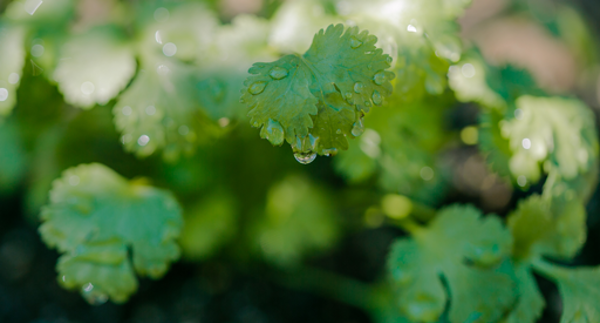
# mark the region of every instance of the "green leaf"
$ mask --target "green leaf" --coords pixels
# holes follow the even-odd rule
[[[563,268],[541,261],[535,263],[535,268],[557,282],[559,291],[563,300],[563,308],[560,323],[583,323],[596,322],[600,321],[600,304],[598,301],[600,298],[600,267]]]
[[[116,302],[125,302],[136,289],[137,285],[134,270],[140,275],[156,279],[165,274],[170,263],[179,257],[179,249],[174,240],[179,234],[182,225],[181,212],[176,200],[168,192],[145,185],[139,182],[130,182],[102,164],[88,164],[66,170],[60,178],[54,181],[50,196],[50,204],[42,209],[42,224],[39,229],[45,243],[50,247],[55,247],[63,254],[58,262],[59,282],[65,287],[71,289],[80,289],[84,297],[93,303],[100,302],[109,298]]]
[[[231,196],[221,193],[217,193],[206,197],[200,202],[185,213],[185,226],[182,232],[179,240],[183,253],[184,258],[197,261],[209,257],[217,251],[217,249],[233,237],[237,229],[237,215],[235,207],[235,201]]]
[[[250,77],[243,83],[246,87],[242,92],[241,100],[250,107],[251,124],[255,127],[261,127],[261,136],[275,145],[281,145],[285,139],[297,153],[308,153],[313,152],[323,155],[335,154],[339,150],[347,149],[347,136],[354,137],[352,129],[360,119],[361,111],[367,112],[372,105],[379,105],[383,103],[383,97],[390,95],[393,88],[389,82],[395,75],[384,70],[390,66],[391,59],[374,46],[377,38],[364,31],[359,33],[357,27],[349,28],[345,33],[342,24],[329,26],[326,31],[322,30],[316,35],[310,48],[304,55],[288,55],[275,62],[269,63],[257,63],[248,71],[255,76]]]
[[[508,141],[509,152],[501,152],[507,149],[502,149],[493,160],[498,165],[500,170],[508,168],[513,177],[518,180],[520,186],[525,186],[529,183],[535,183],[540,179],[542,172],[547,173],[555,170],[562,180],[568,181],[588,172],[596,165],[598,154],[598,142],[592,111],[579,101],[571,99],[523,96],[516,100],[516,109],[513,115],[509,115],[499,122],[497,118],[483,118],[489,122],[482,127],[482,132],[488,132],[482,135],[482,141],[483,149],[487,151],[493,150],[495,146],[503,147],[502,141]]]
[[[510,233],[503,227],[500,219],[494,215],[482,219],[480,211],[470,206],[455,205],[442,210],[427,228],[419,228],[412,232],[412,238],[399,240],[393,246],[388,259],[388,269],[399,290],[399,302],[402,313],[412,320],[422,322],[435,322],[444,311],[447,299],[451,297],[449,316],[450,322],[492,322],[499,319],[513,303],[515,297],[514,284],[510,268],[507,268],[505,261],[510,252],[512,245]],[[447,283],[448,291],[444,289],[441,278]]]
[[[585,207],[579,198],[575,197],[573,191],[569,194],[563,194],[550,198],[546,198],[535,194],[524,200],[519,202],[517,209],[508,217],[508,225],[514,238],[514,257],[520,260],[531,260],[543,256],[566,259],[572,258],[582,246],[586,239],[586,227],[585,222],[586,216]]]
[[[522,265],[515,268],[515,273],[516,281],[519,289],[518,302],[506,318],[501,322],[506,323],[535,323],[539,317],[540,317],[545,306],[544,298],[538,288],[534,277],[527,266]]]
[[[270,189],[267,196],[266,208],[262,217],[258,217],[251,230],[254,248],[261,252],[266,260],[279,266],[293,266],[298,264],[305,255],[325,250],[333,246],[339,235],[338,220],[325,193],[315,185],[304,178],[297,176],[290,176]]]
[[[25,31],[23,28],[0,23],[0,50],[0,123],[5,116],[10,114],[17,101],[16,93],[19,86],[23,71],[25,60],[25,54],[24,45]]]
[[[70,22],[75,10],[75,0],[55,0],[51,1],[35,0],[16,0],[11,2],[6,9],[5,16],[10,21],[47,28],[51,25],[61,24],[66,25]]]
[[[507,104],[502,96],[490,88],[487,82],[487,75],[490,72],[486,70],[486,66],[482,59],[477,55],[472,55],[462,59],[459,64],[451,66],[449,69],[448,75],[450,88],[454,91],[458,100],[464,102],[477,102],[483,106],[491,108],[505,109]]]
[[[97,104],[104,105],[118,94],[128,84],[136,69],[136,62],[131,48],[125,43],[123,38],[115,31],[107,29],[99,29],[72,37],[63,45],[59,61],[53,75],[54,80],[58,82],[58,88],[63,93],[66,102],[84,108],[90,108]]]

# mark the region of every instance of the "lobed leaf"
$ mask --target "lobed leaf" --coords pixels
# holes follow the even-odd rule
[[[129,182],[102,164],[90,164],[79,166],[66,170],[60,178],[54,181],[50,196],[50,203],[43,208],[41,217],[43,222],[39,229],[43,240],[50,247],[55,247],[63,254],[58,262],[59,281],[65,287],[71,289],[80,289],[84,297],[93,303],[101,303],[109,298],[116,302],[125,302],[138,286],[134,271],[141,275],[157,279],[166,273],[169,263],[179,258],[179,249],[174,240],[179,234],[182,225],[181,212],[176,201],[168,192],[135,182]]]
[[[66,102],[87,109],[91,108],[97,104],[104,105],[116,96],[129,82],[136,70],[136,61],[132,50],[116,32],[109,30],[93,30],[81,35],[73,36],[62,46],[60,58],[52,77],[58,84],[58,88],[63,94]]]
[[[367,112],[371,106],[383,104],[383,97],[391,95],[392,86],[389,82],[395,75],[384,70],[390,66],[391,58],[375,47],[376,38],[365,31],[359,33],[357,27],[349,28],[345,33],[342,24],[331,26],[315,35],[312,45],[303,56],[288,55],[273,63],[256,63],[249,71],[252,75],[243,83],[246,87],[242,92],[241,100],[250,107],[251,124],[255,127],[261,127],[261,136],[275,145],[279,145],[286,141],[299,153],[309,153],[313,152],[323,155],[334,154],[341,149],[347,149],[347,136],[354,137],[351,130],[360,122],[361,112]]]
[[[505,261],[510,252],[512,245],[510,234],[503,226],[499,218],[491,215],[481,220],[481,212],[472,207],[455,205],[442,210],[427,228],[420,228],[413,232],[413,238],[400,240],[395,243],[388,258],[388,269],[392,278],[398,286],[399,302],[402,313],[412,320],[422,322],[435,322],[444,311],[447,299],[452,296],[448,315],[450,322],[492,322],[499,319],[512,305],[515,298],[513,275],[510,268]],[[448,291],[445,290],[441,277],[447,282]]]

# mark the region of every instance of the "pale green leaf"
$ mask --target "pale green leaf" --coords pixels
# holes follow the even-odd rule
[[[98,302],[109,298],[116,302],[125,301],[135,291],[137,284],[134,271],[141,275],[156,279],[165,274],[170,263],[179,257],[179,249],[174,240],[179,234],[182,225],[181,212],[176,200],[168,192],[148,186],[138,182],[130,182],[102,164],[88,164],[66,170],[60,178],[54,181],[50,196],[50,202],[42,211],[42,224],[39,229],[43,240],[49,247],[55,247],[63,254],[58,262],[59,280],[66,288],[80,289],[83,295],[91,302]]]
[[[118,94],[128,84],[136,69],[136,62],[132,50],[118,33],[111,30],[95,30],[80,35],[72,36],[62,47],[59,62],[53,74],[54,81],[58,82],[58,88],[63,94],[66,102],[84,108],[90,108],[97,104],[104,105]]]
[[[486,67],[482,60],[474,57],[462,59],[459,64],[451,66],[449,69],[448,75],[450,88],[455,92],[457,99],[463,102],[477,102],[486,107],[502,109],[506,108],[506,103],[500,95],[490,88],[487,83],[486,74]]]
[[[25,31],[22,27],[18,27],[0,23],[0,114],[0,123],[5,116],[10,114],[17,101],[17,92],[23,72],[25,60],[25,52],[24,47]]]
[[[586,216],[585,207],[579,198],[575,197],[573,191],[568,194],[563,194],[549,198],[533,195],[525,200],[519,202],[518,207],[508,218],[508,226],[511,230],[514,238],[514,257],[521,260],[529,260],[544,256],[567,259],[573,257],[582,246],[586,239],[586,227],[585,222]]]
[[[235,207],[235,201],[231,196],[220,193],[208,196],[185,212],[185,226],[182,232],[179,240],[183,253],[184,258],[192,260],[200,260],[209,257],[216,252],[218,248],[232,238],[236,231],[237,227],[237,215]]]
[[[590,172],[596,163],[598,155],[598,141],[592,111],[579,101],[572,99],[520,96],[516,102],[516,110],[503,118],[497,117],[485,117],[482,129],[482,150],[490,152],[493,156],[492,161],[498,169],[504,172],[510,171],[514,179],[523,178],[519,181],[521,186],[536,182],[541,178],[542,174],[556,171],[558,176],[564,181],[573,180],[580,175]],[[487,114],[498,114],[492,111]]]
[[[557,282],[559,291],[563,300],[563,308],[560,323],[590,323],[600,321],[600,267],[590,267],[568,268],[561,267],[541,261],[535,262],[535,268],[544,274]]]
[[[395,76],[384,70],[390,66],[391,59],[374,46],[377,38],[364,31],[359,33],[357,28],[348,28],[345,33],[342,25],[330,25],[326,31],[322,30],[316,35],[310,48],[303,56],[295,55],[288,55],[275,62],[269,63],[256,63],[249,71],[253,75],[245,81],[246,88],[242,92],[242,101],[250,107],[251,124],[256,127],[262,127],[261,136],[275,145],[280,145],[285,140],[290,143],[296,152],[315,152],[322,155],[334,154],[341,149],[347,149],[347,136],[354,137],[352,129],[359,120],[361,111],[367,112],[371,106],[383,104],[383,97],[391,94],[392,87],[389,81]]]
[[[482,219],[480,211],[472,207],[455,205],[442,210],[427,228],[419,228],[412,232],[412,238],[399,240],[393,246],[388,259],[388,269],[394,281],[398,284],[399,302],[402,312],[413,321],[435,322],[444,311],[447,298],[451,297],[449,316],[450,322],[492,322],[499,319],[513,303],[515,295],[513,278],[510,270],[505,261],[511,250],[512,244],[510,233],[503,226],[499,218],[491,216]],[[441,277],[447,282],[448,290],[444,290]]]
[[[339,235],[338,221],[330,202],[325,193],[314,184],[304,178],[296,176],[291,176],[271,188],[267,195],[266,207],[264,213],[252,227],[252,241],[255,248],[261,252],[267,261],[282,266],[292,266],[298,264],[304,256],[332,247]]]
[[[50,1],[44,0],[15,0],[10,3],[6,10],[5,15],[7,19],[15,22],[38,25],[47,27],[51,24],[68,24],[74,13],[75,9],[75,0],[54,0]]]

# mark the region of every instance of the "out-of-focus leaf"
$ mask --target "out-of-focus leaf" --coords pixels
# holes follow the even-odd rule
[[[206,197],[200,202],[185,212],[185,226],[181,234],[179,241],[185,258],[192,260],[201,260],[209,257],[217,251],[217,249],[233,237],[237,230],[237,211],[235,208],[235,201],[231,196],[217,193]]]
[[[511,270],[504,263],[512,248],[512,240],[509,232],[495,215],[481,219],[481,212],[473,207],[455,205],[442,210],[427,228],[415,229],[410,239],[402,239],[394,243],[388,259],[388,270],[398,287],[400,310],[412,321],[435,322],[444,311],[448,297],[452,294],[452,300],[449,310],[449,318],[451,322],[492,322],[499,319],[510,307],[515,299],[515,286]],[[444,278],[449,290],[445,290],[440,275]]]
[[[465,102],[477,102],[486,107],[503,109],[507,104],[500,95],[491,89],[487,83],[486,74],[487,72],[484,63],[479,59],[472,57],[461,60],[460,64],[450,66],[448,75],[449,79],[449,85],[455,93],[458,100]]]
[[[527,267],[522,265],[516,268],[515,272],[516,280],[519,289],[518,302],[506,318],[500,322],[504,323],[535,323],[542,313],[545,303],[544,299],[537,286],[535,279]]]
[[[248,68],[256,61],[269,61],[277,58],[267,46],[267,38],[270,27],[270,23],[266,20],[248,15],[235,16],[230,25],[223,25],[215,31],[215,39],[208,51],[198,56],[198,64],[200,65],[199,78],[197,85],[199,99],[201,104],[210,116],[215,120],[222,118],[232,118],[245,119],[247,112],[246,106],[239,102],[239,97],[243,87],[243,82],[247,75]]]
[[[83,108],[90,108],[97,104],[103,105],[113,98],[128,84],[136,69],[136,64],[132,49],[127,45],[117,31],[104,29],[91,31],[84,34],[73,36],[63,45],[59,61],[53,75],[54,80],[58,82],[58,86],[67,102]]]
[[[364,31],[359,33],[357,28],[348,28],[345,33],[343,25],[330,25],[326,31],[322,29],[315,37],[309,50],[303,56],[288,55],[275,62],[269,63],[257,63],[248,71],[255,76],[249,77],[243,84],[247,86],[242,92],[242,101],[250,107],[251,124],[255,127],[261,127],[261,136],[275,145],[280,145],[286,140],[293,148],[295,153],[329,155],[348,148],[347,136],[353,137],[358,135],[353,129],[359,126],[360,111],[368,111],[371,106],[383,104],[383,97],[391,95],[392,87],[389,81],[395,77],[393,73],[385,71],[392,59],[374,46],[377,38]]]
[[[547,173],[555,171],[561,180],[568,181],[574,180],[580,175],[589,173],[597,162],[598,152],[597,134],[592,112],[581,102],[571,99],[522,96],[516,102],[516,108],[513,113],[506,114],[505,120],[501,118],[499,113],[493,111],[487,112],[488,116],[482,117],[482,130],[481,143],[482,149],[490,154],[492,166],[503,174],[509,171],[514,179],[518,179],[519,185],[524,186],[528,183],[535,183],[540,179],[542,172]]]
[[[13,0],[6,9],[5,16],[8,20],[21,23],[48,27],[48,25],[64,24],[65,25],[69,23],[71,18],[74,13],[75,4],[75,0],[54,0],[50,1],[40,0]]]
[[[579,323],[596,322],[600,320],[600,304],[597,299],[600,299],[600,267],[564,268],[541,261],[537,261],[535,268],[544,274],[557,282],[559,291],[563,300],[563,311],[561,317],[560,323]]]
[[[570,194],[564,194],[548,199],[535,194],[518,204],[518,208],[508,217],[508,225],[512,232],[514,239],[514,257],[525,261],[544,256],[567,259],[573,257],[586,240],[586,228],[585,224],[586,212],[583,204],[572,191]]]
[[[55,247],[62,253],[57,268],[59,272],[59,282],[65,287],[71,289],[80,289],[83,296],[91,303],[97,303],[111,299],[116,302],[125,302],[138,286],[133,269],[140,275],[147,276],[156,279],[165,274],[170,263],[179,257],[179,249],[174,239],[178,237],[182,224],[181,213],[176,200],[167,192],[136,182],[130,182],[102,164],[88,164],[66,170],[61,178],[54,181],[50,196],[50,204],[43,209],[42,216],[43,223],[39,230],[45,243],[51,247]],[[130,248],[132,255],[127,255]]]
[[[10,114],[17,101],[17,89],[20,85],[20,81],[22,76],[25,59],[24,41],[25,35],[25,31],[22,27],[18,27],[0,23],[0,114],[0,123],[5,116]]]
[[[253,246],[259,250],[267,261],[282,266],[292,266],[297,264],[308,254],[325,250],[333,246],[339,234],[338,222],[330,201],[323,190],[301,177],[291,176],[272,187],[268,194],[264,215],[255,223],[252,229]]]

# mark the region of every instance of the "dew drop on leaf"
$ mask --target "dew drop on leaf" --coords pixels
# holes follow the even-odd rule
[[[341,129],[337,129],[336,132],[336,134],[341,134],[342,133]]]
[[[269,119],[267,124],[261,131],[261,136],[266,139],[270,141],[274,145],[281,145],[284,140],[284,132],[281,124],[277,121]]]
[[[350,41],[350,44],[353,49],[355,49],[361,46],[362,44],[362,42],[354,37],[352,37]]]
[[[364,87],[363,83],[361,82],[356,82],[354,86],[354,90],[357,94],[361,93]]]
[[[393,60],[391,56],[387,56],[386,58],[386,62],[389,64],[390,64],[394,61]]]
[[[288,70],[284,68],[280,67],[273,67],[269,73],[269,75],[275,80],[280,80],[288,76]]]
[[[361,119],[358,120],[358,121],[353,124],[353,127],[351,132],[353,136],[357,137],[361,135],[364,131],[364,126]]]
[[[317,154],[314,152],[310,152],[306,153],[294,153],[294,158],[300,163],[304,165],[308,164],[312,162],[316,159]]]
[[[323,149],[323,151],[322,151],[324,155],[330,157],[328,156],[333,156],[337,155],[338,151],[338,149],[336,148],[333,148],[329,149]]]
[[[374,91],[372,97],[373,103],[376,105],[381,105],[383,101],[382,98],[381,94],[377,91]]]
[[[375,84],[380,85],[382,85],[386,80],[386,76],[384,72],[382,71],[374,75],[374,79]]]
[[[370,101],[365,101],[364,104],[367,108],[371,107],[371,105],[372,105]]]
[[[250,85],[250,86],[247,91],[253,95],[257,95],[263,92],[266,86],[266,82],[262,81],[258,81]]]

